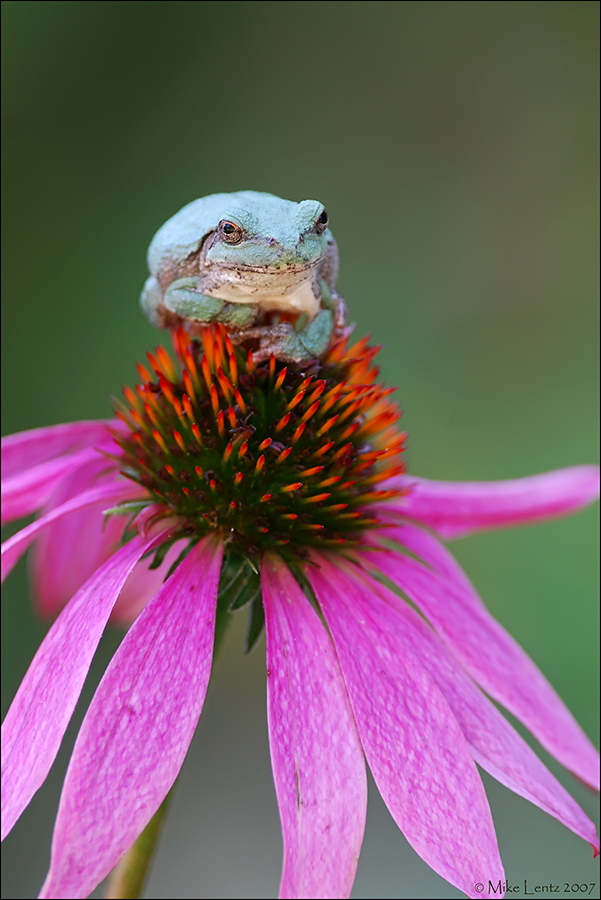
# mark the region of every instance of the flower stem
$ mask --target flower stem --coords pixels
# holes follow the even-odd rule
[[[105,895],[106,900],[115,900],[115,898],[126,898],[135,900],[139,897],[153,857],[156,844],[160,834],[163,821],[173,793],[173,787],[159,808],[142,833],[116,866],[109,876],[107,889]]]

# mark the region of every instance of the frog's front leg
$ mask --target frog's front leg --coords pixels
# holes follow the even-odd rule
[[[156,279],[147,279],[141,298],[141,306],[152,323],[164,327],[170,313],[187,322],[191,321],[201,324],[219,322],[235,329],[245,329],[253,323],[258,313],[258,307],[253,304],[232,303],[197,292],[198,277],[188,277],[174,280],[167,288],[163,295]]]
[[[251,329],[244,332],[244,338],[260,338],[260,347],[254,358],[258,361],[268,358],[271,354],[285,362],[294,362],[299,363],[318,358],[324,354],[330,343],[340,320],[344,320],[346,307],[343,301],[337,295],[335,300],[326,283],[320,279],[321,299],[321,310],[307,323],[306,314],[301,316],[295,327],[287,323]]]
[[[193,320],[206,324],[218,322],[236,329],[244,329],[250,326],[256,319],[258,312],[258,305],[252,304],[232,303],[221,299],[197,292],[199,279],[195,277],[187,277],[176,280],[169,285],[163,296],[163,304],[166,309],[186,320]]]
[[[334,325],[334,312],[329,309],[322,309],[308,324],[298,330],[288,323],[254,328],[246,330],[242,336],[245,340],[249,338],[260,338],[260,347],[254,354],[255,361],[261,361],[267,359],[272,355],[286,363],[300,363],[320,357],[328,347],[332,336]]]

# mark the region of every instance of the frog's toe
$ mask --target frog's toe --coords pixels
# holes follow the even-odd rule
[[[305,358],[318,358],[325,352],[330,342],[332,336],[334,325],[334,313],[329,309],[323,309],[318,314],[298,335],[305,349]]]
[[[240,329],[247,329],[254,321],[257,315],[258,307],[252,304],[246,304],[225,302],[218,315],[218,321],[233,328]]]

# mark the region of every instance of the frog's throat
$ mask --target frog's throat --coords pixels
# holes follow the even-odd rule
[[[320,309],[320,297],[315,288],[313,278],[306,278],[301,281],[290,278],[288,273],[276,272],[272,275],[263,273],[260,278],[225,284],[203,291],[209,295],[233,303],[258,304],[264,311],[275,311],[305,313],[312,319]]]

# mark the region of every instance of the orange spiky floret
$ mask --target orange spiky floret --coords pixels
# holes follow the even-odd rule
[[[297,490],[302,487],[303,483],[301,482],[296,482],[285,486],[280,489],[282,493],[290,492]]]
[[[235,387],[238,382],[238,372],[236,358],[232,348],[230,351],[228,347],[228,366],[230,374],[230,378],[233,386]],[[231,347],[231,341],[230,344]]]
[[[217,375],[219,384],[225,399],[229,404],[234,395],[233,390],[233,385],[232,385],[220,366],[217,370]]]
[[[211,369],[206,354],[201,357],[201,369],[203,377],[207,390],[211,391],[212,382]]]
[[[310,406],[301,418],[301,423],[307,422],[316,412],[319,407],[320,401],[318,400]]]
[[[278,391],[281,387],[286,377],[287,371],[287,367],[284,367],[278,376],[274,385],[274,391]]]
[[[300,391],[291,399],[286,408],[287,412],[293,410],[302,400],[306,393],[306,390]]]
[[[286,413],[282,418],[276,425],[274,429],[275,433],[278,433],[285,428],[289,421],[292,413]]]
[[[330,441],[322,446],[316,451],[313,454],[314,457],[319,457],[323,456],[335,445],[336,441]]]
[[[325,492],[319,494],[308,497],[303,498],[304,503],[316,503],[329,498],[331,495],[331,493]]]
[[[152,376],[148,370],[144,365],[140,363],[136,363],[136,367],[138,371],[139,375],[143,382],[147,382],[148,383],[152,381]]]
[[[155,428],[159,428],[160,426],[159,420],[156,414],[155,409],[148,403],[144,403],[144,411],[148,417]]]
[[[328,430],[330,430],[337,421],[339,417],[339,413],[326,421],[317,432],[317,436],[320,437],[324,435]]]
[[[171,358],[163,346],[159,346],[156,350],[156,358],[159,365],[164,376],[171,381],[175,381],[177,377],[176,369]]]
[[[306,428],[306,423],[301,422],[296,429],[291,439],[292,444],[295,444],[300,438],[304,432]]]
[[[143,413],[143,404],[140,398],[137,393],[132,390],[129,386],[124,386],[123,391],[124,396],[129,405],[134,409],[136,409],[139,413]]]
[[[218,394],[215,385],[211,383],[210,390],[211,403],[214,415],[216,418],[220,410]]]
[[[208,369],[214,369],[215,360],[214,359],[214,347],[215,343],[214,336],[214,331],[210,328],[203,328],[201,334],[201,339],[204,353],[204,357],[207,361]]]

